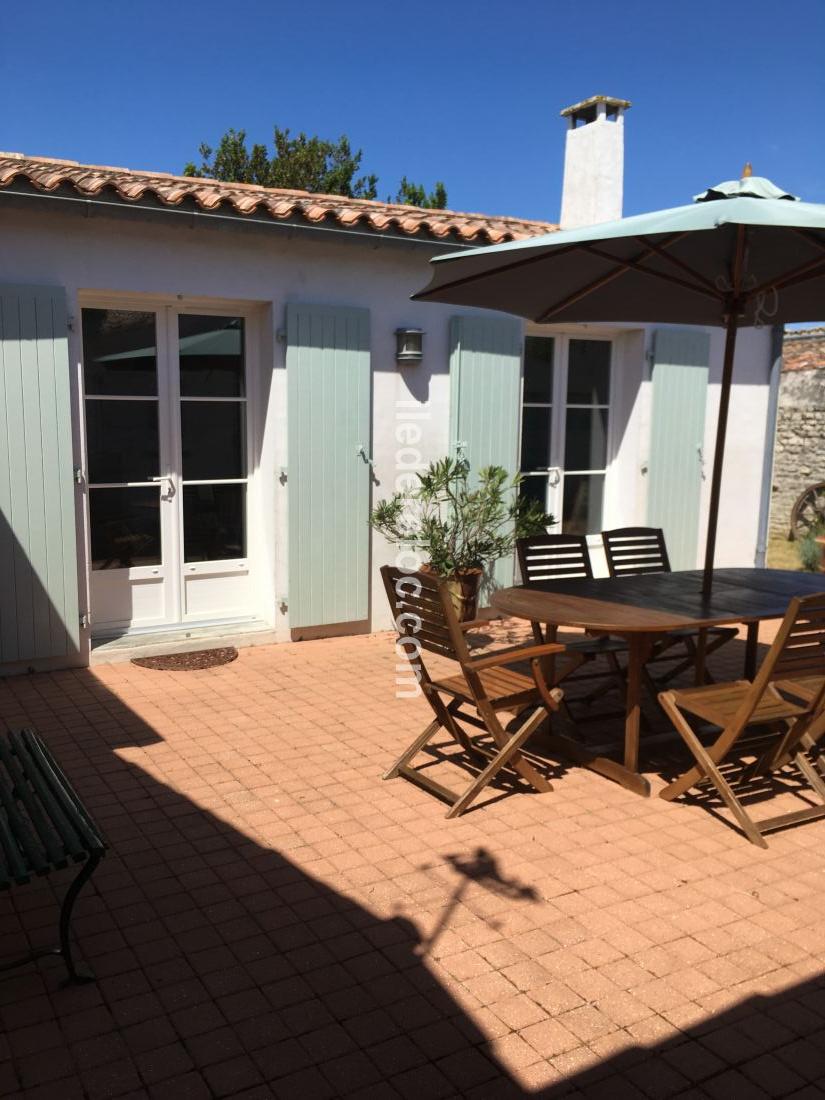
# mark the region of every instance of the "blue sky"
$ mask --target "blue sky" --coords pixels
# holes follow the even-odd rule
[[[553,219],[558,216],[564,134],[560,108],[598,91],[630,99],[634,105],[627,118],[625,213],[678,204],[705,186],[738,175],[745,160],[787,189],[811,201],[825,201],[825,67],[821,58],[825,13],[823,0],[678,4],[637,0],[583,2],[454,0],[399,5],[387,2],[288,4],[276,0],[104,3],[94,0],[40,0],[35,4],[6,3],[0,11],[0,75],[3,81],[0,149],[147,169],[180,171],[203,139],[214,143],[228,126],[244,127],[254,140],[269,140],[273,124],[333,137],[345,132],[365,152],[364,168],[379,173],[381,198],[394,191],[402,173],[428,185],[443,178],[452,208]]]

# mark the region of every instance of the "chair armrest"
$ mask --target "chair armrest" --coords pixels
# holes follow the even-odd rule
[[[484,628],[488,629],[496,620],[479,618],[477,619],[458,623],[462,633],[463,633]]]
[[[487,668],[516,663],[527,660],[532,660],[548,656],[564,653],[566,646],[556,643],[546,643],[539,645],[521,645],[507,648],[485,657],[479,658],[468,662],[468,667],[474,671],[480,671]]]

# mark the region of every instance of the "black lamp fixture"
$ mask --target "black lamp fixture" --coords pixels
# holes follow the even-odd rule
[[[396,362],[400,365],[414,365],[421,362],[423,358],[423,330],[419,328],[403,327],[395,330],[396,340]]]

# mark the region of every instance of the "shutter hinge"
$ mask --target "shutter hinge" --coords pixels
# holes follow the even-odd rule
[[[81,467],[74,467],[73,473],[73,477],[76,484],[82,485],[84,480],[83,475],[83,471]]]
[[[280,328],[276,330],[276,339],[278,343],[286,343],[287,333],[285,328]]]
[[[79,624],[81,629],[84,630],[88,629],[90,625],[90,615],[86,612],[81,612],[79,616]]]
[[[287,484],[288,476],[288,470],[286,466],[281,466],[279,474],[279,482],[283,485]]]
[[[72,315],[68,315],[66,319],[67,329],[73,332],[75,331],[75,317]]]
[[[283,595],[277,598],[277,605],[280,612],[285,615],[288,610],[288,600],[287,596]]]

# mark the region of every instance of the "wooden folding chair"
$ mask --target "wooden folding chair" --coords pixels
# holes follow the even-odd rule
[[[540,587],[543,582],[580,578],[593,579],[593,573],[585,535],[538,534],[518,539],[516,546],[522,584]],[[559,669],[553,660],[547,663],[553,685],[575,680],[610,681],[610,686],[618,687],[622,699],[626,689],[625,674],[616,655],[627,652],[627,642],[604,634],[587,634],[580,640],[566,643],[565,652],[569,660]],[[536,644],[556,641],[557,629],[556,625],[530,622]],[[584,665],[591,665],[598,656],[604,656],[608,666],[606,671],[578,671]],[[602,689],[577,700],[586,705],[605,692],[604,685]],[[572,719],[576,720],[569,707],[570,699],[566,698],[564,704]],[[597,718],[602,719],[610,715],[599,714]]]
[[[658,699],[695,757],[696,764],[659,792],[662,798],[671,801],[692,788],[708,782],[714,785],[749,840],[762,847],[768,847],[763,835],[779,828],[825,816],[825,781],[812,765],[809,755],[825,732],[825,593],[794,599],[753,682],[742,681],[663,692]],[[720,765],[745,754],[756,754],[752,774],[770,776],[792,763],[822,804],[754,822],[720,769]],[[720,728],[718,738],[707,749],[692,728],[686,714]],[[800,683],[807,685],[801,692]]]
[[[460,622],[445,584],[429,573],[409,573],[385,565],[381,572],[399,636],[397,644],[404,651],[435,718],[384,775],[385,780],[401,775],[449,803],[448,819],[459,815],[506,766],[538,792],[550,791],[552,785],[522,756],[521,747],[559,705],[563,693],[549,685],[542,661],[565,651],[559,644],[515,646],[476,658],[472,657],[464,633],[488,622]],[[460,796],[412,765],[412,761],[443,728],[471,760],[479,760],[480,771]],[[422,657],[424,651],[448,658],[458,664],[458,673],[439,679],[431,679]],[[498,712],[509,711],[520,720],[515,732],[504,729]],[[485,732],[493,742],[492,748],[469,736],[466,726]],[[508,667],[529,660],[532,677]]]
[[[659,528],[627,527],[602,532],[602,539],[610,577],[627,577],[672,571],[663,531]],[[716,627],[701,631],[685,628],[668,632],[655,646],[646,667],[651,686],[659,690],[683,672],[696,666],[699,655],[697,640],[704,634],[704,659],[738,636],[738,630],[728,627]],[[649,668],[664,662],[676,662],[664,673],[654,677]],[[703,679],[708,683],[713,683],[713,677],[703,668]]]

